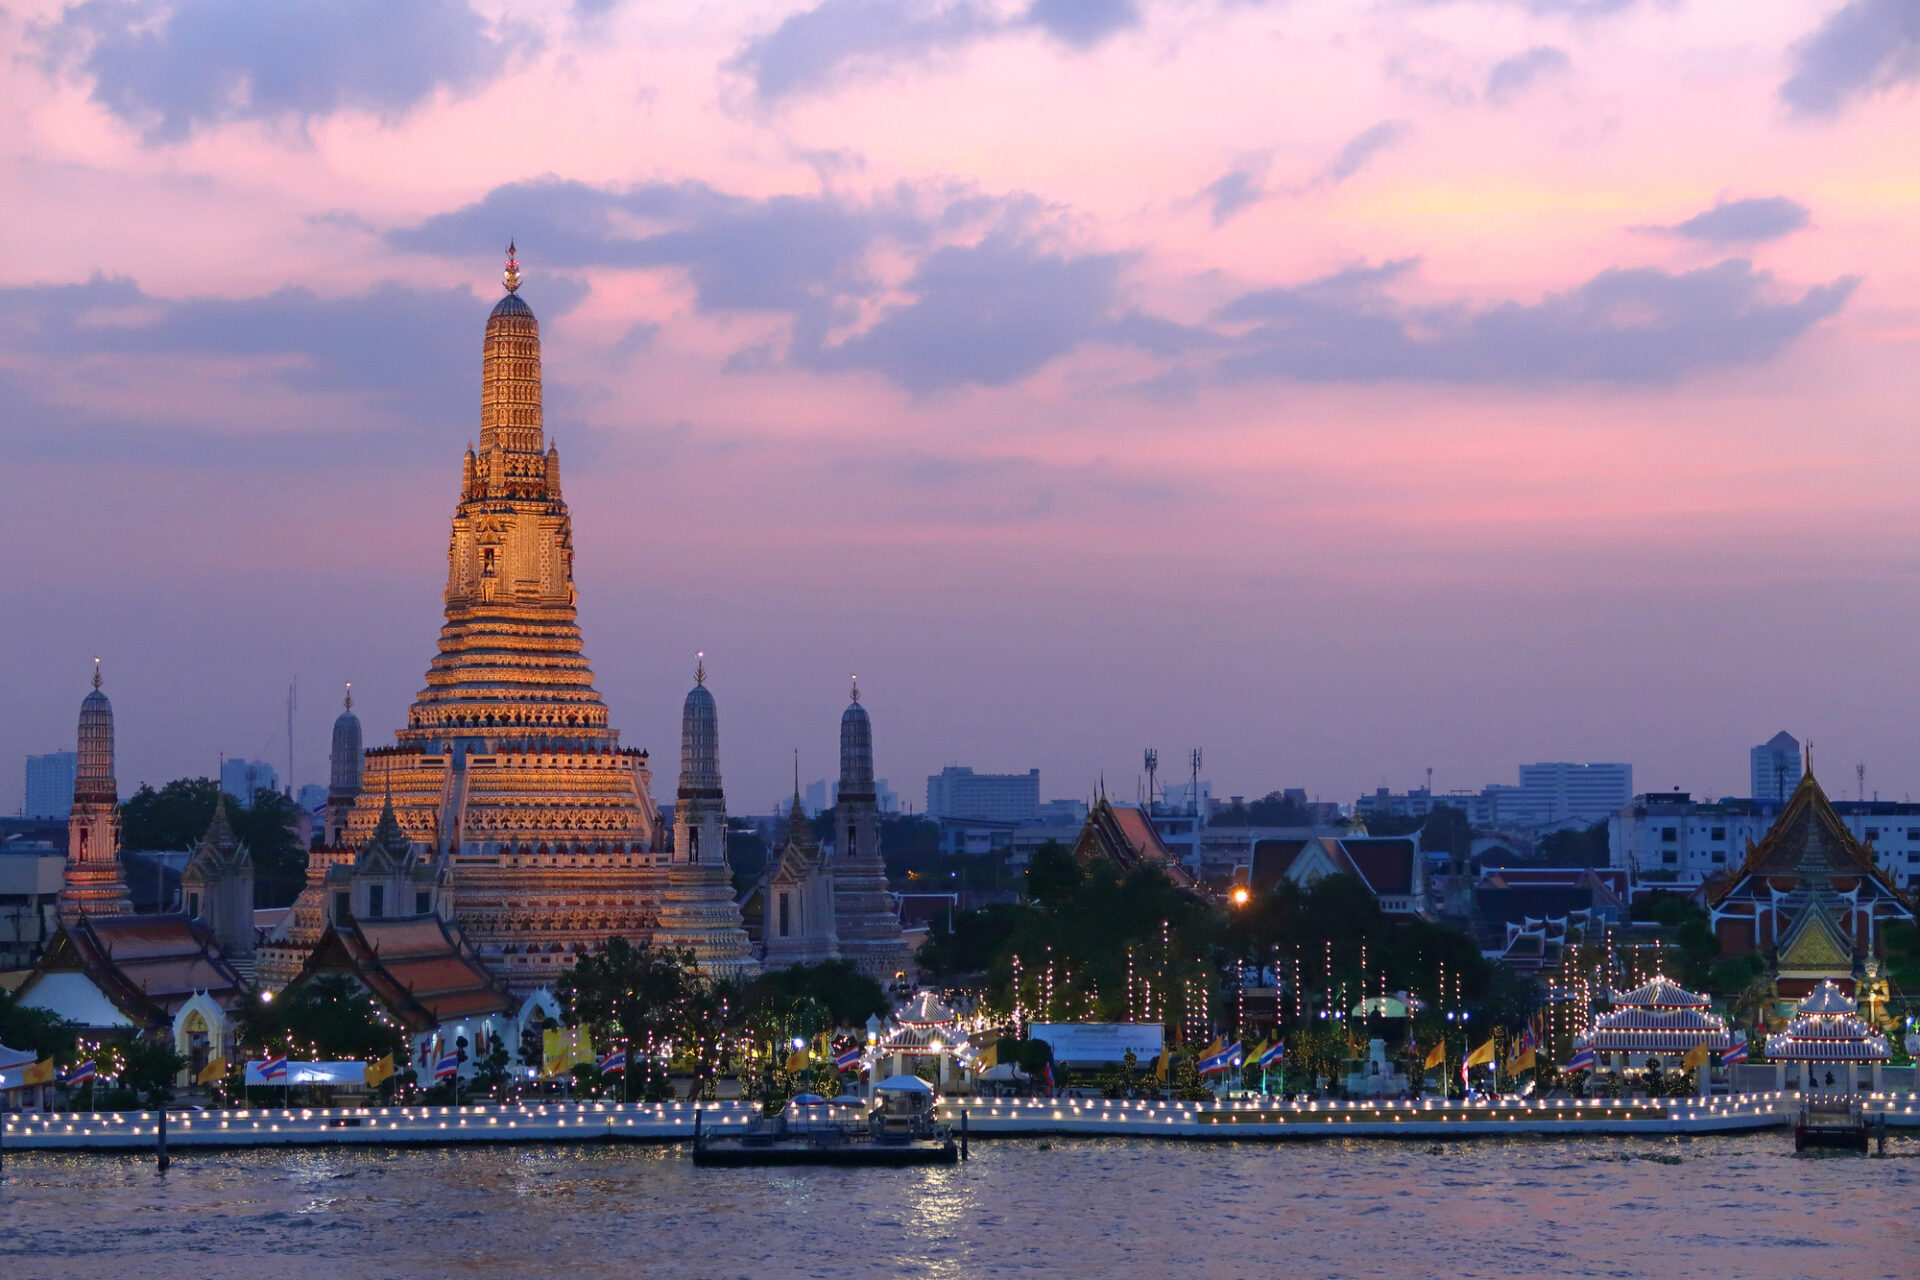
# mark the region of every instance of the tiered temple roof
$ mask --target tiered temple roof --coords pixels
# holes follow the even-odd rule
[[[1783,1031],[1769,1035],[1764,1048],[1769,1060],[1813,1062],[1881,1062],[1891,1057],[1888,1039],[1857,1016],[1857,1004],[1832,982],[1824,982],[1798,1004],[1796,1015]]]
[[[1687,990],[1663,976],[1657,975],[1629,992],[1613,992],[1614,1011],[1597,1016],[1586,1038],[1586,1045],[1599,1053],[1680,1055],[1701,1046],[1718,1051],[1729,1049],[1733,1042],[1722,1018],[1709,1012],[1708,998]]]

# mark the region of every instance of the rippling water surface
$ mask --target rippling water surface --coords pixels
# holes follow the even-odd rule
[[[1055,1277],[1522,1277],[1541,1276],[1888,1277],[1913,1275],[1920,1141],[1895,1138],[1888,1158],[1796,1157],[1784,1132],[1684,1142],[1640,1140],[1210,1144],[1112,1140],[977,1141],[970,1163],[928,1170],[702,1170],[678,1147],[591,1146],[372,1151],[181,1152],[166,1176],[129,1157],[9,1153],[0,1194],[0,1277],[245,1277],[249,1280],[352,1280],[385,1276],[776,1277],[1041,1275]]]

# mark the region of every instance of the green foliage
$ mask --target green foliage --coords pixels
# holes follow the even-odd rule
[[[1887,975],[1894,988],[1904,990],[1911,997],[1920,993],[1920,927],[1910,921],[1892,921],[1881,927],[1887,965]]]
[[[621,1040],[629,1041],[630,1057],[659,1042],[689,1040],[706,1027],[710,1014],[711,986],[697,971],[690,952],[658,950],[615,936],[599,951],[582,958],[558,984],[557,995],[569,1025],[590,1025],[596,1044],[608,1045]]]
[[[1536,855],[1541,863],[1552,866],[1576,866],[1597,867],[1609,865],[1608,822],[1600,821],[1585,829],[1568,829],[1551,832],[1540,838]]]
[[[397,1064],[408,1057],[404,1030],[385,1016],[375,999],[350,976],[324,973],[288,989],[271,1002],[251,1000],[241,1009],[240,1039],[250,1049],[283,1048],[291,1042],[303,1057],[310,1052],[317,1060],[336,1061],[352,1060],[373,1061],[392,1053]]]
[[[765,869],[769,854],[767,842],[754,827],[743,819],[733,818],[728,820],[727,843],[727,856],[736,893],[744,893],[756,883]]]
[[[255,793],[251,807],[244,807],[236,797],[227,796],[228,816],[237,837],[248,846],[254,865],[256,906],[273,907],[289,905],[304,885],[306,861],[305,816],[294,801],[276,792],[261,789]],[[157,790],[145,784],[121,806],[123,848],[130,850],[176,850],[193,848],[206,833],[221,793],[217,781],[205,778],[176,779]]]
[[[984,908],[954,913],[950,927],[946,916],[938,916],[931,922],[928,939],[918,952],[917,959],[921,970],[934,975],[945,976],[984,973],[1004,954],[1009,943],[1022,929],[1030,926],[1039,908],[1017,904],[992,904]]]
[[[1170,1083],[1173,1099],[1181,1101],[1208,1101],[1215,1095],[1202,1081],[1199,1075],[1197,1060],[1191,1055],[1184,1055],[1175,1059],[1170,1068]]]
[[[1708,989],[1712,994],[1729,998],[1736,998],[1767,973],[1765,958],[1756,953],[1749,953],[1713,964],[1709,973]]]
[[[0,1043],[17,1050],[32,1050],[42,1059],[51,1058],[60,1063],[71,1061],[75,1051],[79,1026],[48,1010],[22,1006],[14,993],[0,989]]]
[[[1231,805],[1208,819],[1211,826],[1305,827],[1312,825],[1310,814],[1301,804],[1278,791],[1273,791],[1259,799],[1248,803]]]
[[[1029,899],[1045,908],[1056,909],[1069,904],[1085,882],[1085,875],[1070,851],[1056,841],[1050,840],[1042,844],[1031,856],[1026,874],[1026,892]]]
[[[800,965],[764,972],[753,979],[738,993],[737,1008],[749,1017],[764,1016],[790,1028],[785,1036],[800,1035],[808,1038],[835,1027],[862,1028],[869,1016],[885,1017],[891,1006],[879,982],[861,973],[852,960],[834,960],[810,965]]]

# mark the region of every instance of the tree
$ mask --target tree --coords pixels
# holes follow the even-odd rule
[[[162,1106],[173,1098],[172,1085],[179,1072],[186,1068],[187,1062],[174,1048],[170,1041],[162,1038],[140,1038],[127,1043],[121,1051],[118,1084],[123,1088],[130,1090],[148,1106]]]
[[[69,1060],[74,1053],[79,1029],[78,1025],[49,1010],[22,1006],[13,992],[0,989],[0,1043],[15,1049],[33,1051],[41,1059]]]
[[[590,1026],[597,1041],[608,1044],[623,1038],[629,1042],[629,1060],[654,1044],[678,1040],[694,1030],[690,1000],[705,984],[690,952],[658,950],[614,936],[598,951],[582,958],[559,983],[557,995],[569,1021]]]
[[[254,1001],[243,1006],[241,1033],[243,1043],[261,1049],[284,1047],[289,1043],[320,1060],[341,1061],[349,1060],[376,1061],[392,1053],[397,1063],[407,1060],[405,1029],[393,1022],[365,988],[345,974],[320,974],[285,991],[274,1002]]]
[[[273,907],[289,905],[305,885],[306,843],[302,836],[305,814],[293,800],[263,788],[254,794],[250,808],[231,795],[226,797],[228,816],[237,838],[248,846],[255,870],[255,905]],[[208,778],[175,779],[157,790],[144,784],[121,806],[122,842],[126,850],[178,850],[195,848],[205,834],[222,793],[218,783]]]
[[[1596,867],[1608,865],[1610,857],[1608,823],[1602,820],[1584,829],[1566,829],[1550,832],[1541,838],[1537,848],[1539,861],[1547,865]]]
[[[1279,791],[1271,791],[1261,798],[1248,803],[1232,804],[1209,819],[1209,824],[1216,826],[1304,827],[1312,825],[1311,815],[1299,800],[1287,796]]]
[[[1026,875],[1028,898],[1048,908],[1062,905],[1071,900],[1085,882],[1084,873],[1070,851],[1056,841],[1048,840],[1032,853]]]

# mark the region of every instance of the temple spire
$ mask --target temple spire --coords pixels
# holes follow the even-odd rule
[[[345,683],[344,709],[351,710],[353,704],[352,695],[352,684],[350,680]]]
[[[102,687],[102,682],[101,659],[97,656],[93,659],[94,665],[94,670],[92,678],[92,685],[93,689],[98,690]]]
[[[704,686],[706,675],[704,664],[704,651],[697,651],[696,658],[696,685]]]
[[[516,245],[511,239],[506,251],[506,262],[502,278],[505,289],[510,294],[516,294],[521,282],[521,272],[516,257]]]

